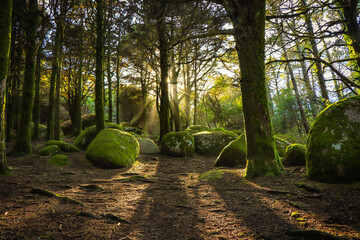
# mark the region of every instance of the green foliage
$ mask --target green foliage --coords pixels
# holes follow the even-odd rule
[[[69,160],[67,156],[59,154],[52,156],[47,162],[52,165],[58,166],[62,166],[67,165],[69,164]]]
[[[242,104],[241,93],[239,88],[234,87],[233,83],[233,79],[227,77],[221,76],[216,78],[215,79],[215,84],[206,94],[204,100],[200,105],[199,108],[206,112],[205,123],[212,123],[212,125],[217,126],[225,127],[229,129],[244,129]]]

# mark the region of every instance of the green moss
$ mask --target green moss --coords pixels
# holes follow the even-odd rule
[[[206,172],[200,175],[199,179],[202,181],[214,181],[218,180],[222,178],[224,174],[224,171],[218,170],[212,170],[207,172]]]
[[[220,131],[210,132],[206,131],[208,132],[202,132],[194,134],[195,146],[195,151],[203,155],[212,156],[218,156],[225,147],[232,141],[237,139],[238,137],[235,133],[228,131]]]
[[[80,151],[80,149],[73,145],[65,142],[63,141],[53,140],[49,140],[46,144],[46,146],[55,145],[59,146],[62,151],[67,152],[76,152]]]
[[[191,132],[191,134],[192,134],[205,131],[210,131],[210,128],[206,126],[202,125],[192,125],[188,127],[187,126],[186,130]]]
[[[52,165],[59,166],[69,165],[69,160],[67,156],[59,154],[52,156],[47,162]]]
[[[172,132],[165,134],[162,140],[161,145],[161,152],[169,156],[182,157],[190,157],[194,155],[195,150],[195,146],[194,139],[190,132],[188,131],[183,131],[181,132]]]
[[[292,143],[290,143],[285,140],[275,136],[275,141],[276,147],[278,151],[278,153],[280,157],[284,157],[285,156],[286,148]]]
[[[75,146],[83,150],[86,150],[89,145],[96,136],[97,135],[96,126],[97,125],[95,125],[85,129],[75,140],[74,143]],[[117,129],[121,131],[124,129],[119,125],[114,123],[110,123],[106,122],[105,124],[105,128]]]
[[[39,155],[46,156],[52,156],[60,153],[61,151],[61,149],[56,145],[49,145],[51,146],[47,146],[39,150]]]
[[[242,134],[239,138],[229,143],[221,152],[215,162],[215,166],[235,167],[236,166],[242,165],[246,166],[246,143],[245,134]]]
[[[100,132],[90,144],[87,149],[87,157],[93,164],[103,168],[120,168],[129,166],[133,165],[139,153],[139,144],[134,136],[128,133],[116,129],[112,129],[104,129]]]
[[[306,150],[306,146],[301,144],[290,144],[286,149],[285,155],[283,161],[284,165],[289,166],[303,166],[306,164],[305,157]]]
[[[307,142],[306,160],[307,172],[309,178],[321,181],[330,182],[348,182],[360,180],[360,146],[360,96],[350,97],[330,105],[319,114],[315,120],[310,131]]]
[[[225,128],[221,127],[219,127],[211,129],[211,131],[226,131]]]

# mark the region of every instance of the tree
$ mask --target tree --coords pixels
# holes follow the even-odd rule
[[[97,35],[96,44],[96,70],[95,75],[96,79],[95,84],[95,104],[96,126],[97,132],[99,132],[105,128],[104,105],[104,73],[103,69],[104,61],[104,34],[103,19],[104,9],[103,0],[96,0],[97,4],[96,21],[96,37]]]
[[[34,91],[35,77],[35,58],[37,47],[36,45],[37,29],[39,21],[39,13],[37,4],[37,0],[30,0],[27,15],[27,19],[26,38],[27,40],[25,50],[26,54],[24,78],[22,95],[21,100],[21,107],[20,112],[19,125],[17,129],[16,139],[13,147],[11,152],[19,152],[31,154],[31,125],[33,106]]]
[[[5,138],[5,99],[6,81],[8,73],[9,58],[10,48],[11,29],[12,9],[12,0],[2,1],[2,6],[0,9],[0,175],[6,175],[10,173],[10,170],[7,165],[6,157]]]
[[[274,141],[273,132],[269,110],[265,77],[265,0],[244,1],[238,0],[223,0],[221,2],[224,6],[232,21],[234,28],[234,34],[241,72],[240,74],[243,106],[243,110],[247,143],[247,159],[246,176],[251,177],[268,174],[272,174],[276,175],[281,173],[283,169]]]

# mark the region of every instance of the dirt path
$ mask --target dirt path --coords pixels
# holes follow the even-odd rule
[[[13,167],[14,177],[0,177],[0,239],[182,239],[310,239],[296,236],[294,230],[305,230],[314,229],[341,236],[360,239],[360,184],[342,185],[323,184],[307,180],[304,176],[302,168],[287,169],[286,174],[278,178],[264,177],[246,181],[242,176],[244,169],[216,169],[223,178],[215,181],[202,181],[198,179],[201,174],[214,169],[212,165],[214,158],[198,156],[190,159],[143,155],[132,168],[107,170],[94,168],[85,158],[85,152],[68,154],[72,165],[61,167],[54,167],[47,164],[47,158],[36,156],[8,158],[9,165]],[[31,191],[40,188],[82,202],[84,206],[76,203],[62,200],[56,197],[48,197]],[[313,192],[296,186],[299,181],[321,192]],[[38,149],[42,142],[35,144]]]

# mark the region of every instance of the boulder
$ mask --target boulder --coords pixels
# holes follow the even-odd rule
[[[96,125],[95,125],[85,129],[75,140],[74,143],[75,146],[83,150],[86,150],[89,145],[94,138],[95,138],[97,134],[96,129]],[[121,126],[120,128],[120,125],[114,123],[110,123],[106,122],[105,124],[105,128],[108,128],[117,129],[121,131],[123,130]]]
[[[130,134],[126,132],[115,129],[108,128],[101,131],[99,133],[90,144],[87,149],[87,157],[93,164],[102,168],[120,168],[130,166],[134,163],[139,153],[139,144],[135,137]]]
[[[159,150],[157,146],[151,139],[145,138],[143,139],[138,139],[139,144],[140,148],[140,153],[143,154],[155,154],[159,153]]]
[[[61,149],[56,145],[51,145],[47,146],[39,150],[39,155],[46,156],[52,156],[60,153],[61,151]]]
[[[224,148],[226,146],[232,141],[237,139],[238,137],[239,136],[234,133],[229,131],[217,131],[213,132],[205,131],[206,132],[201,132],[194,134],[193,134],[195,142],[195,151],[200,154],[210,156],[218,156],[220,153]]]
[[[60,125],[61,129],[65,135],[69,135],[73,133],[73,127],[71,121],[72,120],[68,120],[61,122],[61,124]]]
[[[65,142],[63,141],[53,140],[49,140],[46,144],[46,146],[55,145],[59,146],[60,149],[65,152],[76,152],[80,151],[80,149],[73,145]]]
[[[360,101],[360,96],[355,96],[340,101],[330,105],[319,114],[315,120],[308,135],[306,157],[307,175],[312,179],[328,182],[351,182],[360,180]]]
[[[90,113],[92,114],[86,114],[81,116],[82,125],[82,129],[85,129],[96,124],[96,117],[94,113]]]
[[[246,143],[245,134],[242,134],[239,138],[235,140],[230,142],[221,152],[215,162],[215,166],[233,167],[241,165],[243,166],[246,165]]]
[[[205,131],[210,131],[210,128],[206,126],[202,125],[190,125],[190,126],[186,128],[186,130],[191,132],[191,134],[192,134]]]
[[[292,143],[290,143],[285,140],[275,136],[275,142],[278,152],[278,153],[280,157],[284,157],[285,156],[286,148]]]
[[[301,144],[290,144],[286,149],[286,151],[283,160],[283,164],[286,166],[305,166],[306,162],[305,160],[306,146]]]
[[[170,132],[164,135],[162,139],[161,146],[161,152],[169,156],[180,157],[189,157],[194,155],[195,149],[194,139],[190,132],[186,131],[183,131],[179,132]]]
[[[67,156],[59,154],[53,156],[47,161],[50,165],[59,166],[69,165],[69,160]]]

